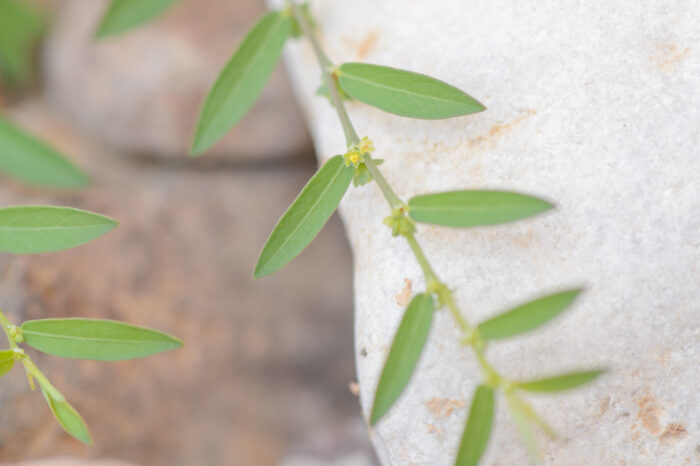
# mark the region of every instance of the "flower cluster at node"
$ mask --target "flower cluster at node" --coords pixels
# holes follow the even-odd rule
[[[373,179],[364,161],[364,156],[371,157],[371,153],[375,150],[373,142],[366,136],[361,139],[360,142],[349,147],[348,152],[344,155],[345,165],[348,167],[353,166],[355,169],[353,177],[353,185],[356,187],[363,186]],[[375,165],[379,166],[384,161],[380,159],[372,159]]]
[[[415,232],[415,222],[407,216],[403,207],[402,207],[392,209],[391,215],[384,218],[383,223],[391,228],[393,236],[408,236]]]
[[[365,135],[359,143],[352,145],[344,156],[345,165],[349,167],[351,165],[358,168],[365,155],[370,155],[375,150],[373,142]]]

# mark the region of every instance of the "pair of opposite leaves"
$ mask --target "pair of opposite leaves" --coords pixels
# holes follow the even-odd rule
[[[203,106],[192,146],[192,154],[201,154],[225,134],[247,113],[259,96],[280,57],[283,46],[292,33],[295,20],[286,13],[277,11],[268,13],[253,27],[218,77]],[[429,76],[383,66],[347,62],[334,71],[338,78],[338,84],[350,97],[394,114],[414,118],[435,119],[466,115],[484,110],[483,106],[473,98],[457,88]],[[275,272],[301,252],[313,239],[334,211],[350,184],[354,169],[345,165],[340,155],[330,159],[311,179],[294,202],[281,218],[264,246],[255,270],[255,277],[260,278]],[[551,208],[551,204],[535,198],[515,193],[487,191],[461,191],[416,197],[409,201],[409,213],[414,220],[450,226],[465,226],[488,225],[520,219]]]

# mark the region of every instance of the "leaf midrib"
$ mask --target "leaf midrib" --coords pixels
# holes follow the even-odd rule
[[[23,231],[28,232],[37,231],[42,232],[46,231],[63,230],[72,230],[87,229],[91,228],[109,226],[109,223],[105,223],[101,224],[88,225],[70,226],[61,226],[39,227],[20,227],[4,226],[0,225],[0,231],[7,231],[18,232]]]
[[[452,99],[437,97],[425,94],[418,93],[401,88],[393,87],[362,78],[361,78],[346,71],[341,74],[343,74],[350,79],[354,79],[381,88],[418,97],[454,104],[456,103],[459,105],[468,105],[467,103],[461,102],[456,102]],[[452,87],[449,83],[444,85]],[[467,95],[462,93],[462,97]]]
[[[164,340],[146,340],[142,339],[138,340],[128,339],[111,339],[100,337],[81,337],[62,335],[55,334],[30,330],[23,330],[23,334],[28,335],[41,336],[51,338],[92,342],[122,343],[168,343]]]
[[[318,198],[307,212],[305,216],[301,218],[297,225],[275,252],[266,262],[266,265],[274,260],[298,231],[304,223],[315,210],[323,199],[325,195],[330,189],[345,167],[341,163],[338,169],[334,175],[329,181]]]
[[[480,212],[496,210],[502,211],[507,209],[512,210],[518,209],[517,207],[501,206],[485,206],[481,207],[477,206],[473,207],[453,206],[432,206],[428,207],[418,206],[413,206],[413,208],[409,207],[409,211],[418,212],[416,211],[431,212],[438,211],[443,212],[447,211],[452,212],[475,211]]]

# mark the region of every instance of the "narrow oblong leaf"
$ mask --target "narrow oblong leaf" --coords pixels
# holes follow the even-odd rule
[[[416,294],[412,300],[406,310],[397,331],[381,374],[377,388],[370,418],[370,424],[374,425],[390,408],[400,395],[409,382],[427,339],[431,325],[434,311],[434,300],[429,294]]]
[[[385,66],[357,63],[344,63],[338,70],[339,84],[344,91],[355,99],[390,113],[412,118],[429,119],[441,119],[470,114],[485,110],[484,106],[475,99],[452,85],[426,75]]]
[[[61,395],[61,399],[57,399],[52,395],[52,391],[48,390],[42,385],[41,387],[42,393],[56,419],[65,431],[72,436],[83,443],[88,445],[92,445],[92,439],[88,428],[81,416]],[[54,392],[57,389],[53,388]]]
[[[308,182],[304,187],[299,195],[279,220],[266,242],[259,257],[254,274],[255,279],[261,278],[277,271],[299,254],[313,239],[320,231],[337,207],[348,188],[353,176],[354,168],[346,166],[342,156],[338,155],[328,160]]]
[[[280,57],[284,45],[291,32],[291,18],[281,12],[270,12],[259,21],[248,34],[220,74],[208,95],[201,111],[191,150],[192,155],[198,155],[204,152],[228,132],[250,109],[262,91]]]
[[[589,371],[573,372],[557,376],[530,381],[516,382],[514,387],[533,392],[552,392],[568,390],[575,388],[588,383],[592,381],[605,372],[604,370],[593,370]]]
[[[32,4],[23,0],[1,0],[0,5],[0,76],[10,85],[19,87],[26,86],[33,79],[35,72],[34,60],[37,45],[45,29],[46,20]]]
[[[468,418],[459,448],[455,466],[476,466],[479,462],[485,450],[489,440],[493,422],[494,410],[494,392],[492,388],[484,385],[479,385],[476,390],[472,402]]]
[[[507,398],[509,410],[519,432],[524,445],[525,446],[533,461],[537,464],[541,463],[541,459],[532,427],[528,419],[527,414],[523,411],[523,407],[513,395],[508,395]]]
[[[96,34],[98,38],[121,33],[154,19],[179,0],[112,0],[109,7],[102,20]]]
[[[508,337],[532,330],[544,324],[569,307],[582,290],[576,289],[546,296],[527,303],[487,320],[478,326],[479,334],[486,339],[499,339]]]
[[[116,221],[101,215],[77,209],[66,207],[40,206],[5,207],[0,210],[0,251],[18,254],[28,254],[57,251],[74,247],[85,243],[106,233],[118,225]]]
[[[478,190],[462,190],[417,196],[409,200],[409,214],[414,220],[419,222],[454,227],[468,227],[492,225],[519,220],[552,209],[553,205],[546,201],[530,196],[513,192]]]
[[[22,131],[5,119],[0,117],[0,171],[19,180],[32,185],[43,187],[70,188],[80,187],[86,185],[88,180],[85,174],[73,165],[59,153],[50,147]]]
[[[45,353],[68,358],[88,359],[106,361],[116,361],[143,357],[180,347],[183,343],[178,339],[165,333],[116,321],[78,318],[67,318],[65,319],[46,319],[27,321],[21,327],[26,344]]]
[[[4,376],[8,372],[13,368],[15,360],[14,357],[14,352],[11,350],[2,350],[0,353],[0,377]]]

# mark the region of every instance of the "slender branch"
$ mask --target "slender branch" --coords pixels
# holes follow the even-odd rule
[[[5,316],[0,309],[0,325],[3,329],[9,343],[11,349],[17,349],[18,347],[17,342],[16,344],[14,337],[10,333],[10,329],[13,325]]]
[[[369,155],[365,154],[363,160],[370,174],[382,192],[389,205],[393,208],[400,208],[406,205],[395,193],[373,160]]]
[[[290,8],[302,31],[309,40],[316,56],[322,69],[323,77],[340,120],[345,134],[347,146],[349,147],[360,142],[360,139],[353,126],[350,120],[341,98],[337,89],[335,79],[332,73],[334,66],[326,54],[315,35],[312,27],[303,11],[294,2],[290,2]]]
[[[404,235],[415,256],[422,270],[426,280],[426,284],[430,284],[430,282],[439,282],[437,276],[415,237],[412,233]]]
[[[350,119],[337,86],[337,77],[335,73],[334,66],[326,54],[315,34],[311,25],[303,12],[296,3],[291,2],[291,6],[293,14],[303,32],[310,42],[322,69],[323,77],[329,92],[332,103],[337,113],[346,138],[347,147],[360,143],[360,139]],[[392,208],[400,207],[404,205],[369,155],[364,155],[363,160],[368,170]]]
[[[485,358],[485,344],[478,336],[475,328],[471,326],[461,313],[455,303],[451,290],[440,280],[429,262],[416,238],[412,233],[402,235],[406,238],[424,275],[428,291],[437,294],[441,304],[447,307],[458,325],[465,335],[464,343],[468,345],[475,351],[478,360],[489,380],[496,381],[504,380]],[[309,40],[321,67],[324,79],[329,90],[331,100],[336,110],[345,135],[348,147],[359,143],[360,139],[350,119],[337,87],[337,73],[332,63],[326,54],[316,36],[310,23],[302,11],[295,2],[290,1],[289,5],[304,34]],[[405,204],[394,191],[380,170],[369,155],[365,154],[362,160],[387,201],[392,208],[405,208]]]

